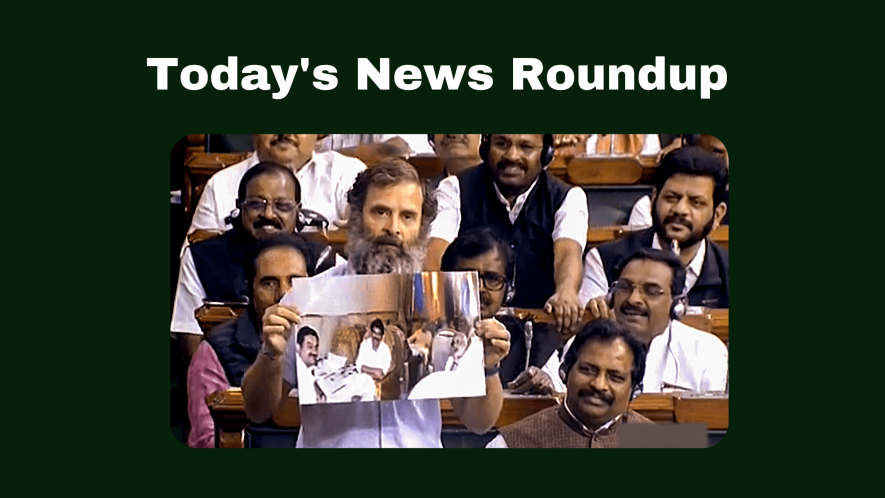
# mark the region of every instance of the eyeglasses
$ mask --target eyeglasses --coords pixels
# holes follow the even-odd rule
[[[632,294],[634,289],[639,288],[643,295],[647,297],[659,297],[666,294],[667,290],[658,284],[648,283],[643,285],[635,284],[626,280],[618,280],[611,284],[612,290],[617,293],[628,294]]]
[[[242,204],[244,209],[255,212],[266,210],[266,206],[271,201],[275,211],[283,213],[288,213],[296,209],[298,204],[287,200],[280,200],[270,201],[260,198],[254,198],[252,199],[246,199]]]
[[[485,288],[492,291],[498,291],[503,289],[507,283],[507,279],[503,276],[499,274],[495,273],[481,273],[479,276],[482,283]]]

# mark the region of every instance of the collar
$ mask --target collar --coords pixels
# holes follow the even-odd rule
[[[308,168],[314,164],[316,164],[317,156],[317,152],[312,150],[309,160],[304,163],[301,167],[297,168],[293,173],[297,175],[301,171],[306,168]],[[252,158],[255,160],[253,166],[257,165],[261,160],[257,153],[257,149],[253,154]]]
[[[527,198],[537,184],[540,178],[540,174],[526,191],[517,196],[512,206],[510,204],[500,191],[493,177],[492,183],[494,188],[495,193],[499,201],[504,205],[508,212],[511,223],[514,223],[526,202]]]
[[[574,415],[568,407],[565,399],[563,399],[559,409],[560,416],[568,426],[580,434],[591,439],[596,436],[611,429],[621,418],[621,413],[604,424],[594,431],[588,428]]]
[[[687,273],[691,274],[693,283],[698,279],[702,271],[706,254],[706,239],[704,239],[700,242],[700,246],[696,254],[689,264],[686,268]],[[652,249],[663,250],[657,233],[654,232],[652,243]],[[686,290],[690,290],[693,285],[688,285],[688,280],[686,283]]]

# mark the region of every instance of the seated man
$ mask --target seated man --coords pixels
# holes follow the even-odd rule
[[[390,368],[392,357],[390,349],[387,345],[382,342],[384,331],[384,327],[383,322],[379,319],[375,319],[370,325],[370,335],[361,343],[356,361],[356,366],[359,371],[370,376],[376,381],[381,379],[387,372]]]
[[[440,212],[431,229],[426,270],[439,270],[441,258],[447,246],[460,234],[474,227],[487,226],[500,238],[514,249],[517,280],[512,306],[524,308],[543,308],[556,315],[556,325],[559,332],[566,335],[577,325],[582,308],[577,296],[581,269],[581,254],[586,242],[588,226],[588,213],[586,196],[581,188],[568,186],[548,173],[545,168],[553,159],[553,136],[536,134],[483,135],[480,150],[483,164],[442,181],[439,186]]]
[[[593,320],[585,325],[573,340],[573,344],[567,351],[559,372],[566,385],[566,396],[563,403],[546,409],[511,425],[502,428],[499,435],[486,446],[492,448],[618,448],[618,430],[621,424],[653,423],[645,417],[629,409],[629,404],[642,390],[642,379],[646,363],[644,346],[621,325],[611,320]]]
[[[248,249],[256,240],[280,234],[290,234],[296,231],[296,221],[300,207],[302,193],[299,181],[288,168],[268,161],[256,165],[244,174],[240,182],[236,203],[239,214],[231,220],[233,228],[220,236],[200,241],[186,247],[182,256],[171,327],[173,333],[181,334],[183,346],[188,357],[193,354],[202,333],[193,312],[206,301],[223,302],[246,302],[250,284],[245,271],[251,263],[248,259]],[[314,274],[335,265],[335,253],[327,246],[311,243],[317,254],[323,254],[316,267],[309,268]]]
[[[314,153],[317,134],[255,134],[255,152],[246,160],[216,172],[207,182],[195,211],[188,234],[197,230],[208,231],[225,231],[228,227],[228,217],[235,207],[237,187],[246,171],[263,161],[275,162],[288,168],[294,173],[304,190],[303,208],[319,213],[332,224],[343,225],[347,217],[346,194],[358,173],[366,168],[365,164],[355,158],[347,157],[336,152]]]
[[[316,149],[319,152],[333,150],[351,157],[375,159],[372,163],[388,158],[398,157],[407,160],[411,155],[425,153],[432,153],[432,149],[424,143],[424,135],[418,134],[332,134],[325,135],[317,142]]]
[[[685,391],[702,392],[725,392],[728,372],[728,350],[719,338],[712,334],[695,329],[678,321],[685,309],[685,285],[686,273],[679,259],[668,251],[642,249],[624,261],[623,268],[613,283],[610,296],[592,299],[588,306],[593,316],[617,319],[648,347],[643,384],[643,392]]]
[[[448,247],[442,259],[441,271],[477,271],[480,281],[480,310],[482,319],[495,319],[503,323],[510,334],[510,353],[501,361],[500,379],[510,391],[516,393],[550,394],[564,391],[564,387],[558,380],[559,357],[557,351],[562,341],[551,327],[534,326],[530,341],[530,348],[526,347],[527,336],[524,322],[507,315],[496,316],[505,301],[505,296],[512,296],[514,290],[512,286],[514,268],[513,253],[508,245],[504,244],[487,228],[474,228],[461,234]],[[526,362],[527,354],[529,358],[528,367]]]
[[[728,308],[728,251],[707,240],[708,235],[718,226],[727,209],[723,199],[728,173],[724,162],[720,157],[696,147],[675,149],[664,157],[657,171],[653,193],[654,207],[652,228],[630,233],[617,240],[603,244],[588,251],[584,261],[584,275],[580,293],[581,301],[585,303],[592,298],[606,295],[618,268],[626,258],[642,248],[674,248],[687,270],[686,285],[689,305],[716,308]]]
[[[308,270],[315,264],[315,253],[304,239],[297,235],[282,234],[262,239],[251,248],[246,270],[251,284],[247,292],[252,304],[243,316],[220,325],[207,335],[206,340],[199,343],[187,374],[188,411],[191,427],[187,442],[189,447],[214,447],[214,425],[205,400],[209,394],[235,386],[240,386],[246,370],[256,359],[262,340],[257,330],[259,319],[267,308],[277,303],[289,288],[291,279],[310,276],[314,273]]]
[[[728,155],[723,143],[715,137],[711,135],[706,135],[694,134],[692,135],[680,135],[676,145],[690,147],[690,146],[699,147],[712,153],[724,159],[726,168],[728,168]],[[646,195],[641,198],[634,204],[629,218],[628,225],[631,230],[639,230],[652,226],[651,203],[651,198]],[[728,205],[728,184],[726,184],[725,193],[722,202]],[[721,225],[728,225],[728,210],[720,222]]]
[[[479,165],[482,161],[479,155],[480,134],[427,134],[427,140],[434,152],[442,161],[444,168],[439,174],[430,180],[432,188],[436,189],[441,181],[447,177],[456,175],[469,168]]]
[[[322,278],[334,278],[341,275],[392,273],[412,273],[421,270],[429,225],[436,214],[436,201],[433,191],[427,191],[414,168],[403,160],[387,160],[359,174],[348,196],[350,207],[347,248],[348,262],[326,272]],[[438,399],[303,405],[297,447],[441,447],[442,420]],[[288,306],[274,306],[265,311],[262,327],[267,338],[264,343],[265,351],[246,373],[243,384],[244,409],[251,421],[260,422],[268,420],[297,380],[291,369],[284,369],[288,338],[292,335],[293,325],[301,321],[298,310]],[[500,360],[509,352],[509,336],[505,328],[488,319],[476,323],[476,332],[483,340],[484,361],[486,366],[485,397],[451,399],[456,414],[468,429],[479,434],[487,432],[497,420],[503,404],[502,388],[497,370]]]

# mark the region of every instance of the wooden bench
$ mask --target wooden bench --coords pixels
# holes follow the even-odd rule
[[[706,423],[709,430],[728,430],[728,396],[694,396],[650,393],[641,395],[631,403],[631,408],[658,423]],[[241,388],[231,388],[225,391],[213,393],[206,399],[216,427],[216,446],[221,447],[244,447],[244,432],[249,422],[244,410]],[[560,402],[562,398],[550,396],[528,396],[505,393],[502,411],[495,426],[499,428],[511,424]],[[295,428],[300,426],[300,411],[297,397],[288,397],[273,414],[273,423],[279,427]],[[441,415],[444,429],[465,429],[458,419],[449,400],[440,400]]]

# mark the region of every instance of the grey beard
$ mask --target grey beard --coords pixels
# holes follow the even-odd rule
[[[396,273],[405,274],[421,272],[426,254],[426,248],[420,243],[410,247],[401,248],[384,244],[377,244],[368,240],[362,234],[354,239],[350,236],[347,246],[347,252],[351,268],[358,274],[363,275]]]

